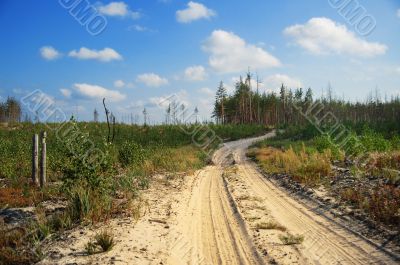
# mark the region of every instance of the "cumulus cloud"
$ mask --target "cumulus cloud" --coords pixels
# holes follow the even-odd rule
[[[64,97],[69,98],[71,97],[72,93],[72,91],[68,89],[60,89],[60,91]]]
[[[40,49],[40,53],[42,57],[43,58],[50,61],[50,60],[54,60],[60,57],[61,55],[61,53],[51,46],[45,46]]]
[[[159,87],[165,85],[166,85],[169,83],[167,79],[165,78],[163,78],[158,75],[154,73],[146,73],[137,76],[137,81],[142,83],[149,87]]]
[[[69,51],[69,56],[72,57],[83,60],[90,60],[90,59],[94,60],[98,60],[104,62],[108,62],[114,60],[121,60],[123,59],[121,55],[113,49],[111,48],[105,48],[102,50],[92,50],[85,47],[81,47],[79,51],[74,50],[70,52]]]
[[[269,91],[276,91],[280,88],[283,83],[285,87],[291,88],[298,88],[303,87],[303,85],[301,81],[297,79],[284,74],[276,74],[267,77],[264,79],[263,84]]]
[[[186,80],[197,81],[202,81],[206,79],[207,79],[207,74],[205,68],[202,66],[192,66],[187,68],[186,67],[184,74]]]
[[[349,31],[346,26],[335,22],[327,18],[321,17],[310,19],[306,24],[298,24],[288,27],[284,30],[284,34],[292,38],[296,44],[313,54],[344,54],[362,57],[373,57],[379,55],[385,54],[388,48],[386,45],[375,42],[369,42],[356,36],[354,32]]]
[[[141,16],[140,12],[135,12],[130,10],[128,6],[125,2],[112,2],[106,5],[102,5],[98,6],[98,9],[101,14],[108,16],[126,17],[130,17],[134,19],[139,19]]]
[[[215,30],[203,45],[203,50],[210,54],[209,61],[210,66],[216,71],[222,73],[233,73],[246,71],[250,67],[254,69],[260,69],[280,66],[281,64],[279,60],[260,47],[246,43],[246,41],[233,33],[221,30]]]
[[[118,88],[122,88],[126,85],[124,81],[122,80],[116,80],[114,83],[114,87]]]
[[[124,100],[127,96],[117,91],[110,90],[100,86],[83,83],[76,83],[75,85],[74,83],[74,88],[82,95],[88,98],[101,100],[101,99],[105,98],[110,101],[114,102]]]
[[[195,2],[191,1],[187,4],[187,8],[182,10],[178,10],[176,13],[176,17],[178,22],[183,23],[189,23],[196,20],[203,19],[209,19],[212,17],[216,16],[216,12],[213,10],[208,8],[202,4]]]

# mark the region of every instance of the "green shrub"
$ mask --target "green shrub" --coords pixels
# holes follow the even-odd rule
[[[122,166],[125,167],[132,165],[139,165],[143,163],[145,158],[145,152],[142,146],[132,141],[125,141],[119,150],[119,160]]]

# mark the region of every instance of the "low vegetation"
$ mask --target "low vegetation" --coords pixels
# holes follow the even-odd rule
[[[269,221],[267,222],[262,222],[258,223],[255,225],[255,229],[266,230],[273,230],[286,231],[286,227],[285,227],[274,221]]]
[[[281,132],[273,139],[269,139],[258,143],[249,151],[248,155],[257,161],[263,170],[271,174],[284,174],[300,184],[311,187],[318,187],[322,185],[332,192],[331,196],[362,211],[374,221],[397,229],[400,222],[400,153],[399,138],[397,134],[380,133],[365,125],[360,129],[358,125],[354,125],[350,128],[358,143],[350,141],[341,149],[328,135],[317,135],[310,137],[305,136],[314,135],[312,127],[291,127]],[[341,186],[340,182],[352,183],[352,185],[345,184]],[[361,163],[354,158],[362,157]],[[345,169],[338,172],[337,168]],[[345,181],[350,178],[351,182]]]
[[[327,150],[322,153],[316,152],[311,152],[304,147],[301,150],[296,152],[292,147],[285,151],[270,147],[263,148],[249,153],[249,155],[257,159],[264,170],[271,173],[283,173],[292,175],[295,180],[309,186],[314,186],[318,185],[323,177],[332,175],[330,161],[332,157],[331,151]]]
[[[302,235],[294,235],[287,233],[289,234],[284,235],[280,235],[279,238],[285,246],[286,245],[292,245],[301,244],[304,240],[304,236]]]
[[[140,214],[143,203],[140,198],[140,191],[148,188],[153,175],[162,174],[170,178],[183,173],[189,174],[209,163],[208,153],[218,146],[222,140],[231,140],[265,133],[265,127],[254,125],[235,126],[231,125],[187,125],[143,126],[116,124],[114,130],[116,135],[112,141],[107,140],[107,123],[79,123],[73,120],[65,124],[53,124],[11,123],[0,129],[0,179],[2,187],[0,191],[0,208],[12,211],[16,208],[33,207],[34,211],[32,216],[23,217],[18,224],[3,223],[0,235],[0,264],[30,264],[43,258],[40,249],[42,241],[62,231],[68,230],[78,225],[86,225],[104,221],[118,214],[129,215],[136,219]],[[47,144],[48,162],[48,185],[41,190],[30,182],[31,168],[31,141],[33,133],[38,133],[45,130],[48,132]],[[95,240],[87,244],[86,251],[92,253],[110,250],[114,243],[112,235],[107,232],[102,232],[96,236]],[[61,210],[48,211],[41,205],[46,202],[64,205]],[[100,156],[86,152],[95,149]]]
[[[115,243],[113,234],[110,231],[104,230],[95,235],[93,240],[90,240],[85,246],[85,250],[88,255],[92,255],[96,253],[102,252],[106,252],[110,251],[113,247]]]

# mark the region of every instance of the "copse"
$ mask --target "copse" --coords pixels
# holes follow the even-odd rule
[[[336,120],[362,129],[365,123],[372,127],[382,127],[389,132],[400,132],[400,100],[399,96],[392,96],[389,100],[386,96],[384,100],[379,96],[378,91],[369,95],[365,101],[358,101],[354,102],[333,96],[332,88],[329,86],[327,93],[319,98],[315,99],[311,87],[306,90],[302,88],[289,88],[282,84],[278,93],[272,92],[266,92],[260,93],[259,83],[257,80],[257,88],[252,88],[252,74],[247,72],[246,79],[240,78],[235,85],[235,90],[232,94],[228,95],[222,81],[217,90],[213,113],[213,117],[218,124],[261,124],[276,127],[286,127],[290,125],[305,126],[310,120],[318,117],[309,117],[313,113],[317,113],[319,120],[328,115],[334,116]],[[317,110],[310,110],[314,106],[323,106]]]
[[[20,122],[21,118],[22,112],[20,104],[16,99],[12,97],[8,97],[6,101],[4,102],[0,102],[0,122]]]

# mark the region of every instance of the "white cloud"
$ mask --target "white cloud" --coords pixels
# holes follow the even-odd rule
[[[60,89],[60,91],[66,98],[70,98],[72,94],[72,91],[68,89]]]
[[[153,97],[149,98],[149,101],[150,107],[156,107],[164,109],[167,108],[170,103],[174,102],[179,106],[183,105],[182,104],[186,107],[190,106],[190,103],[188,99],[188,94],[186,90],[181,90],[178,92],[173,94],[157,97]]]
[[[106,5],[102,5],[98,6],[98,9],[101,14],[108,16],[109,16],[130,17],[134,19],[139,19],[141,16],[140,12],[136,12],[129,10],[129,8],[127,4],[123,2],[112,2]]]
[[[126,97],[126,95],[122,94],[118,91],[116,91],[110,90],[100,86],[87,84],[85,83],[76,83],[78,84],[74,84],[75,89],[82,95],[89,98],[102,100],[100,99],[105,98],[108,100],[114,102],[124,100]]]
[[[199,90],[200,93],[205,95],[206,96],[208,97],[206,98],[212,98],[213,100],[216,92],[210,89],[211,88],[204,87],[200,89]]]
[[[276,67],[281,65],[280,61],[263,49],[254,45],[248,44],[243,39],[231,32],[220,30],[215,30],[207,40],[203,46],[204,51],[210,54],[209,61],[210,66],[216,71],[222,73],[233,73],[245,71],[250,67],[253,69],[259,69],[272,67]]]
[[[216,12],[211,9],[208,8],[202,4],[191,1],[186,5],[189,6],[185,9],[176,11],[176,15],[177,21],[181,23],[189,23],[196,20],[203,19],[209,19],[214,16],[216,16]]]
[[[127,28],[128,31],[147,32],[150,33],[156,33],[157,31],[157,30],[140,25],[136,24],[134,25],[132,25]]]
[[[124,81],[122,80],[116,80],[114,83],[114,87],[118,88],[122,88],[126,85]]]
[[[397,13],[397,17],[400,18],[400,9],[398,9],[396,15]]]
[[[137,81],[142,83],[149,87],[159,87],[165,85],[166,85],[169,83],[167,79],[165,78],[163,78],[158,75],[154,73],[146,73],[144,74],[138,75],[137,80]]]
[[[43,58],[47,60],[54,60],[60,57],[61,55],[61,53],[51,46],[45,46],[40,49],[40,53],[42,57]]]
[[[74,50],[70,52],[69,51],[69,56],[83,60],[88,60],[92,59],[97,60],[104,62],[108,62],[114,60],[121,60],[123,59],[121,55],[113,49],[111,48],[105,48],[102,50],[91,50],[85,47],[81,47],[79,51]]]
[[[284,30],[284,34],[294,39],[295,43],[313,54],[344,54],[365,57],[370,57],[385,54],[388,48],[386,45],[375,42],[369,42],[356,36],[354,32],[349,31],[346,26],[335,22],[327,18],[322,17],[318,18],[313,18],[303,25],[298,24],[288,27]]]
[[[206,79],[207,79],[207,74],[205,68],[202,66],[193,66],[186,68],[184,73],[185,77],[186,80],[197,81],[202,81]]]
[[[293,89],[303,87],[303,85],[301,81],[295,78],[289,77],[288,75],[282,74],[277,74],[266,77],[263,81],[263,86],[269,91],[276,91],[280,88],[282,84],[288,88]]]
[[[395,70],[396,73],[400,74],[400,67],[397,67]]]

